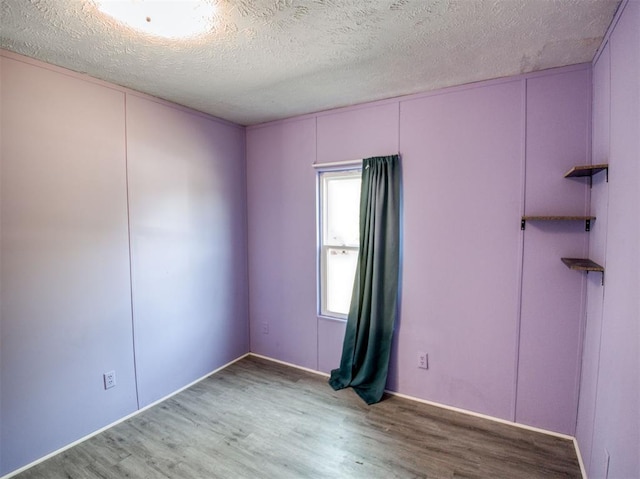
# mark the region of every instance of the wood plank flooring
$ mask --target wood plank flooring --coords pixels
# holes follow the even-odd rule
[[[230,478],[386,478],[581,478],[573,445],[570,441],[392,396],[373,406],[367,406],[351,390],[333,391],[323,377],[255,357],[247,357],[164,402],[16,476],[20,479],[67,479],[178,478],[183,479]]]

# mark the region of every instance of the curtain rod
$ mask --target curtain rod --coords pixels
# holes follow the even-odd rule
[[[350,160],[334,162],[320,163],[316,163],[312,164],[313,168],[326,168],[344,166],[358,166],[362,164],[363,159],[359,159],[355,160]]]
[[[322,168],[326,168],[346,166],[357,166],[362,165],[363,159],[355,159],[353,160],[349,160],[333,162],[321,163],[313,163],[312,165],[314,169]],[[385,155],[388,156],[399,155],[399,153],[395,153],[390,155]]]

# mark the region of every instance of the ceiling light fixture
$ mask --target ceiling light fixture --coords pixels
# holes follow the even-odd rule
[[[97,7],[101,12],[134,29],[152,35],[173,39],[193,37],[203,34],[212,29],[215,11],[215,6],[211,0],[95,0]]]

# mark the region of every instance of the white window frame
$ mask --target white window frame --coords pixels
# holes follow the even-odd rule
[[[361,177],[362,173],[362,169],[361,164],[357,164],[338,168],[322,169],[317,171],[317,195],[318,199],[317,204],[318,255],[317,262],[318,266],[317,289],[318,314],[322,317],[340,320],[346,320],[348,315],[327,309],[327,289],[326,285],[327,273],[327,267],[325,259],[329,250],[334,249],[357,252],[359,251],[359,245],[351,245],[332,243],[326,241],[327,236],[326,232],[327,224],[327,187],[328,179]]]

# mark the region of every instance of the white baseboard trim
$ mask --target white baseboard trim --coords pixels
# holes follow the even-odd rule
[[[527,425],[504,419],[476,412],[423,399],[388,390],[384,390],[389,394],[413,401],[422,403],[460,413],[484,419],[519,428],[560,438],[567,440],[573,440],[573,436]]]
[[[316,370],[308,368],[284,361],[251,352],[247,355],[266,360],[301,370],[318,375],[323,376],[328,378],[330,375],[326,373]]]
[[[587,473],[586,470],[580,450],[577,438],[574,437],[573,440],[574,446],[577,456],[581,471],[582,477],[584,479],[588,479]]]
[[[221,366],[164,397],[153,402],[89,434],[50,453],[40,458],[5,475],[0,477],[0,479],[8,479],[69,449],[139,414],[155,406],[189,388],[210,376],[226,368],[236,362],[246,357],[250,354],[247,353]]]
[[[507,425],[535,432],[552,436],[571,441],[574,444],[583,479],[587,479],[586,473],[576,438],[572,436],[565,434],[519,423],[452,406],[423,399],[389,390],[385,390],[386,393],[409,400],[464,414],[481,418]],[[303,367],[290,363],[254,353],[249,353],[249,355],[292,367],[329,378],[329,374]]]

